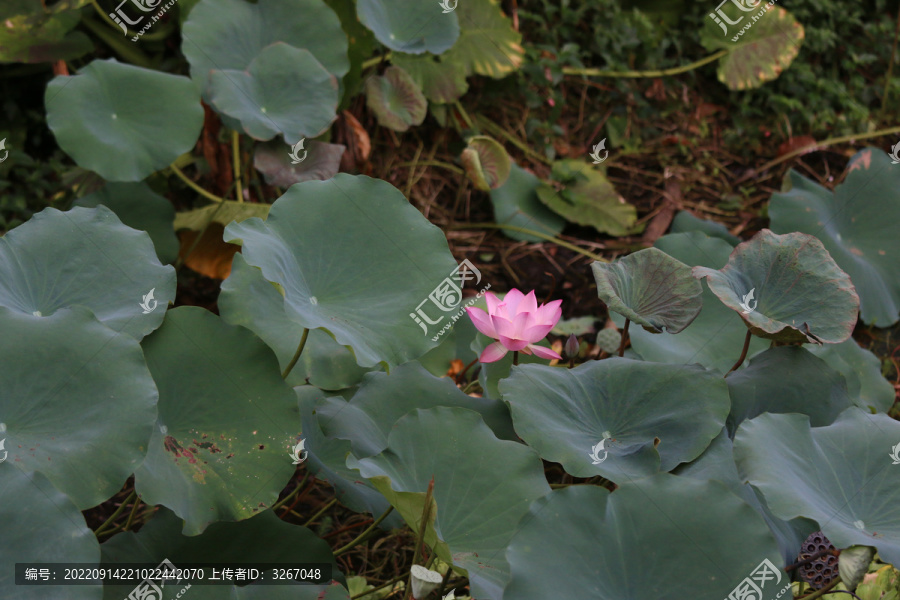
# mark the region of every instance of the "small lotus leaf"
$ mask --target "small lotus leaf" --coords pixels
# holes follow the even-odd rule
[[[583,600],[683,600],[687,597],[707,600],[727,598],[766,558],[777,568],[765,589],[771,596],[789,580],[781,568],[778,548],[762,517],[718,481],[696,480],[664,473],[624,483],[613,493],[596,486],[574,486],[555,491],[531,504],[507,550],[512,578],[502,597],[517,600],[542,600],[564,598]],[[639,563],[643,572],[654,576],[639,576],[631,569]]]
[[[749,11],[739,6],[737,2],[720,4],[717,10],[726,15],[731,22],[738,21],[733,25],[727,25],[722,18],[720,24],[709,18],[704,19],[704,26],[701,32],[701,43],[709,50],[726,49],[730,52],[719,61],[718,78],[732,90],[742,90],[760,87],[766,82],[776,79],[784,69],[788,67],[798,54],[805,35],[803,27],[785,8],[758,0],[756,7]]]
[[[93,61],[74,76],[58,76],[48,83],[44,97],[48,126],[53,132],[59,145],[80,166],[94,171],[109,181],[141,181],[154,172],[166,167],[177,158],[194,147],[203,124],[203,111],[198,93],[188,78],[125,64],[110,59]]]
[[[895,324],[900,318],[900,240],[895,226],[900,220],[900,205],[895,198],[900,185],[900,170],[883,150],[870,147],[860,151],[850,160],[845,181],[832,192],[794,171],[790,173],[791,190],[772,195],[769,208],[772,230],[777,233],[798,231],[813,235],[820,239],[837,264],[849,274],[860,296],[861,319],[865,323],[884,327]]]
[[[696,231],[703,233],[708,236],[721,239],[729,243],[732,247],[738,244],[742,241],[739,237],[735,236],[729,232],[727,228],[721,223],[707,219],[702,219],[695,216],[690,212],[682,210],[677,213],[674,218],[671,225],[671,233],[680,233]]]
[[[546,460],[561,463],[568,473],[578,477],[602,476],[617,483],[671,469],[700,455],[721,430],[730,407],[727,387],[723,378],[696,365],[661,365],[615,357],[600,361],[589,361],[572,369],[562,369],[541,365],[521,365],[513,368],[510,376],[500,381],[499,388],[504,400],[509,403],[516,433]]]
[[[402,132],[408,130],[411,125],[419,125],[423,122],[427,112],[427,101],[415,81],[402,68],[395,66],[389,66],[382,76],[374,75],[367,80],[365,86],[367,105],[375,114],[380,125],[396,131]]]
[[[786,342],[838,343],[847,339],[855,327],[859,306],[859,298],[848,275],[841,270],[818,239],[803,233],[778,235],[765,228],[750,240],[737,246],[731,254],[725,267],[717,271],[706,267],[693,267],[693,273],[698,279],[706,277],[711,291],[727,306],[740,314],[752,333],[761,337]]]
[[[171,202],[164,197],[156,193],[144,182],[132,183],[121,183],[109,182],[101,189],[78,199],[73,205],[89,208],[102,204],[110,208],[125,225],[134,229],[146,231],[152,240],[158,257],[161,263],[166,264],[174,262],[178,255],[179,244],[173,228],[175,212]]]
[[[360,21],[373,32],[377,40],[392,50],[412,54],[420,54],[427,51],[438,55],[449,49],[461,35],[457,15],[454,11],[448,12],[439,10],[439,2],[410,2],[403,0],[357,0],[357,14]]]
[[[611,263],[595,262],[591,265],[600,298],[610,309],[643,326],[646,331],[660,334],[664,328],[668,333],[677,333],[687,328],[700,312],[702,305],[702,288],[691,275],[691,268],[657,248],[648,248],[631,254]]]
[[[838,549],[855,545],[876,546],[882,559],[893,564],[900,564],[900,470],[893,466],[891,449],[900,441],[900,423],[886,415],[870,414],[855,406],[845,410],[834,423],[825,427],[811,428],[808,416],[795,414],[765,414],[742,423],[735,437],[734,454],[741,478],[762,492],[772,513],[784,520],[802,516],[818,521],[823,532]]]
[[[324,68],[308,50],[295,48],[280,42],[266,47],[252,60],[245,71],[229,70],[213,70],[210,74],[209,97],[212,104],[219,112],[240,121],[244,131],[254,139],[266,141],[281,133],[288,144],[295,144],[305,137],[315,137],[324,132],[336,118],[336,111],[339,99],[337,79]]]
[[[164,317],[168,303],[174,301],[176,284],[174,267],[160,265],[148,234],[124,226],[111,210],[102,205],[95,208],[76,207],[66,213],[48,207],[0,239],[0,305],[33,316],[49,316],[59,309],[79,305],[90,309],[99,321],[113,330],[124,332],[138,339],[158,328]]]
[[[511,160],[503,146],[493,139],[487,136],[474,136],[468,140],[468,146],[463,150],[461,161],[465,168],[466,172],[476,189],[487,191],[501,187],[508,179],[511,167]]]
[[[525,51],[521,44],[522,35],[513,28],[511,20],[503,14],[498,0],[471,1],[449,0],[450,4],[457,3],[454,12],[458,16],[460,32],[458,41],[446,52],[441,56],[442,61],[457,64],[463,67],[465,76],[475,74],[498,78],[502,78],[519,69],[524,61]]]

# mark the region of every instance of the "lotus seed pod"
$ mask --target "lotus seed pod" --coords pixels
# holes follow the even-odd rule
[[[621,335],[617,330],[610,328],[604,328],[599,331],[596,340],[596,345],[602,350],[610,354],[616,353],[621,343]]]
[[[820,589],[830,584],[838,575],[838,558],[830,553],[817,558],[809,563],[800,566],[798,570],[801,577],[815,589]],[[803,542],[798,558],[798,562],[809,558],[816,553],[826,550],[836,550],[822,531],[815,531]]]
[[[412,594],[414,600],[421,600],[424,598],[439,586],[443,580],[443,576],[438,572],[430,570],[418,565],[412,565],[411,570]]]

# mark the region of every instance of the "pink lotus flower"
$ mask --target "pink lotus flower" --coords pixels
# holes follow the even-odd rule
[[[470,307],[466,308],[468,314],[477,329],[482,333],[498,341],[487,346],[478,359],[484,363],[496,362],[505,356],[508,351],[521,351],[526,354],[532,354],[545,359],[562,359],[559,354],[548,348],[535,345],[539,341],[545,338],[561,317],[561,300],[557,300],[538,306],[533,290],[524,296],[518,289],[511,289],[501,302],[492,292],[485,293],[488,309],[487,313],[480,308]]]

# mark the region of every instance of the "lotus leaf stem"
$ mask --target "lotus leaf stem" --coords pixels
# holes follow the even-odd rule
[[[240,136],[237,131],[233,131],[232,134],[233,172],[234,179],[236,183],[236,194],[238,202],[243,203],[244,201],[243,193],[240,155]]]
[[[136,498],[136,491],[132,490],[128,497],[124,500],[113,514],[95,531],[95,535],[99,536],[103,531],[109,527],[116,518],[124,511],[126,506]]]
[[[425,534],[429,520],[433,495],[434,481],[433,476],[430,481],[426,492],[424,506],[412,562],[413,566],[417,564],[425,538]],[[409,600],[413,586],[409,583],[404,594],[404,600]]]
[[[301,340],[293,357],[288,365],[282,374],[283,379],[285,380],[298,361],[303,350],[306,344],[310,329],[305,327]]]
[[[814,600],[826,594],[842,580],[838,577],[833,580],[830,584],[824,587],[809,595],[800,597],[798,600]]]
[[[405,574],[397,577],[370,590],[366,591],[360,593],[350,597],[350,600],[356,600],[365,596],[373,593],[378,591],[382,589],[393,585],[401,581],[406,578]]]
[[[715,61],[730,53],[729,49],[723,49],[709,56],[690,64],[672,68],[660,70],[636,71],[632,70],[626,71],[605,71],[593,68],[585,68],[563,67],[562,71],[564,75],[598,76],[602,77],[625,78],[653,78],[679,74],[693,70]]]
[[[750,342],[752,335],[750,330],[748,327],[740,357],[737,361],[725,375],[724,377],[727,377],[727,375],[739,368],[744,361],[748,352]]]
[[[181,169],[179,169],[173,162],[169,167],[178,177],[196,192],[206,198],[215,202],[221,203],[225,201],[225,199],[217,196],[205,190],[187,177]]]
[[[134,505],[130,514],[124,526],[123,531],[127,531],[131,526],[134,520],[137,510],[142,503],[140,497],[137,497],[134,502]]]
[[[282,506],[289,501],[300,492],[309,476],[309,473],[307,472],[296,488],[287,496],[283,499],[277,502],[272,506],[272,511],[276,510]]]
[[[626,344],[627,340],[630,323],[630,319],[626,318],[619,347],[618,354],[619,357],[623,357]]]
[[[327,503],[318,511],[304,523],[303,527],[308,527],[323,514],[335,504],[337,503],[337,498],[333,498],[332,500]]]

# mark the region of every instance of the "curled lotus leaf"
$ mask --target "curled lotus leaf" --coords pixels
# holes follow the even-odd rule
[[[374,76],[368,79],[365,86],[368,107],[376,116],[380,125],[399,132],[407,131],[411,125],[419,125],[423,122],[427,112],[427,100],[418,86],[408,73],[399,67],[393,66],[387,68],[382,76]]]
[[[487,191],[501,187],[509,177],[511,169],[511,160],[503,146],[493,139],[487,136],[473,136],[469,141],[461,156],[461,160],[470,179],[477,189]]]

